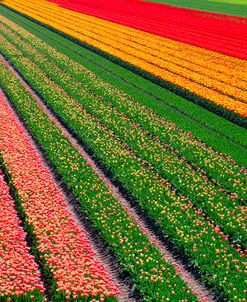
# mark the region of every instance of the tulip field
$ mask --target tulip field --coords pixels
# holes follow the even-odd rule
[[[51,301],[130,302],[139,301],[160,302],[167,301],[176,302],[247,301],[247,75],[247,20],[237,7],[232,16],[226,14],[230,8],[226,5],[211,13],[182,8],[172,0],[168,2],[177,6],[132,0],[92,1],[80,0],[2,0],[0,7],[0,301],[32,302]]]

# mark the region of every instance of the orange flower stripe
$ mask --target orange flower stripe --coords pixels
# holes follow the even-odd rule
[[[62,8],[53,3],[43,0],[38,3],[33,0],[27,0],[24,4],[17,0],[4,0],[5,4],[35,19],[67,34],[77,39],[129,63],[162,79],[170,83],[186,89],[191,92],[216,104],[234,112],[242,116],[247,117],[247,75],[245,72],[247,65],[246,61],[168,39],[97,18]]]

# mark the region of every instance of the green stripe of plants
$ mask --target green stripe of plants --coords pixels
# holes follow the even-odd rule
[[[166,4],[173,5],[175,6],[188,8],[205,11],[223,13],[221,14],[226,14],[238,16],[247,17],[247,11],[246,7],[247,3],[245,0],[199,0],[201,1],[195,0],[189,0],[191,1],[185,0],[147,0],[151,2],[156,2]]]
[[[54,47],[58,49],[74,60],[82,64],[107,82],[109,82],[116,87],[120,88],[132,96],[136,101],[145,105],[153,110],[160,115],[176,123],[176,125],[190,132],[208,144],[212,146],[217,150],[230,155],[241,165],[247,166],[247,157],[242,156],[244,149],[225,138],[225,135],[247,147],[246,134],[246,130],[222,118],[217,116],[198,106],[185,100],[146,80],[86,49],[43,27],[17,14],[2,6],[0,6],[1,13],[41,38]],[[196,117],[198,123],[176,111],[163,105],[156,100],[138,89],[143,89],[150,94],[154,94],[169,105],[171,105],[192,117]],[[214,130],[206,129],[200,122],[210,127]],[[133,88],[134,84],[138,88]],[[219,131],[218,134],[213,131]]]
[[[232,247],[224,236],[201,214],[195,211],[187,199],[175,194],[169,185],[161,181],[130,152],[117,141],[112,132],[106,132],[105,127],[101,127],[89,114],[81,110],[72,99],[65,95],[40,72],[35,65],[25,58],[6,41],[1,45],[2,49],[9,58],[12,64],[18,69],[31,85],[42,96],[44,101],[58,114],[63,117],[63,121],[70,126],[71,130],[87,144],[94,152],[95,156],[104,160],[109,169],[117,172],[116,180],[120,177],[123,184],[134,197],[141,207],[156,223],[164,233],[173,243],[177,250],[183,253],[200,273],[201,278],[215,288],[227,299],[233,299],[234,295],[242,299],[244,295],[244,266],[241,255]],[[77,178],[71,178],[73,173],[69,170],[65,172],[57,165],[58,172],[62,174],[64,179],[73,190]],[[49,152],[54,152],[51,159],[56,166],[57,151],[55,147]],[[239,268],[236,268],[234,262],[237,258]],[[71,157],[71,152],[66,148],[66,153]],[[63,161],[63,167],[67,167],[68,163]],[[36,122],[36,128],[40,128],[39,122]],[[234,284],[229,291],[229,283]],[[52,144],[57,144],[55,139]],[[78,190],[72,192],[78,194]]]
[[[18,36],[13,36],[11,40],[19,49],[24,51],[23,55],[27,57],[45,72],[49,78],[58,84],[71,96],[78,100],[83,106],[80,110],[85,110],[97,118],[101,119],[104,125],[110,126],[111,130],[117,135],[122,144],[126,144],[130,147],[135,150],[136,156],[140,157],[152,165],[160,175],[168,178],[176,188],[187,197],[199,208],[221,226],[224,231],[240,243],[246,246],[245,237],[246,233],[243,208],[238,206],[238,202],[233,198],[229,198],[224,194],[220,192],[218,188],[208,182],[200,173],[196,173],[192,170],[181,160],[179,160],[172,154],[156,141],[152,140],[134,124],[129,121],[125,116],[118,114],[95,97],[77,82],[72,75],[67,73],[60,69],[58,69],[43,56],[26,45],[22,43]],[[4,28],[5,33],[8,37],[9,32]],[[246,186],[244,184],[241,189],[246,190]],[[117,171],[113,169],[114,173],[118,175]],[[72,70],[72,62],[69,65]]]
[[[46,282],[46,293],[56,302],[62,301],[65,302],[65,293],[63,292],[57,293],[56,290],[57,289],[56,282],[53,278],[53,275],[50,268],[47,266],[42,254],[38,248],[38,240],[36,235],[34,232],[33,226],[28,223],[28,218],[23,207],[23,202],[13,182],[11,173],[9,172],[8,167],[3,160],[0,151],[0,165],[2,168],[7,179],[8,184],[14,195],[14,198],[17,210],[21,218],[27,234],[30,247],[30,249],[35,257],[36,262],[38,263]],[[29,296],[22,298],[16,298],[12,297],[8,300],[4,297],[2,301],[9,301],[26,302],[24,301],[30,302],[32,301],[37,302],[41,302],[46,301],[46,297],[42,297],[40,293],[36,292],[37,296],[35,295],[35,299],[30,299]],[[6,67],[2,65],[2,61],[0,61],[0,66],[1,70],[0,72],[1,76],[5,76],[7,81],[9,76],[6,72]]]

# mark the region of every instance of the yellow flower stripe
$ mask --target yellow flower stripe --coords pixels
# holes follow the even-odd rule
[[[37,2],[33,0],[28,0],[23,3],[17,0],[4,0],[5,4],[17,10],[59,30],[71,36],[100,49],[131,64],[136,66],[162,79],[178,86],[186,89],[195,94],[227,109],[235,112],[245,117],[247,116],[247,76],[244,72],[247,67],[247,62],[242,60],[217,53],[147,33],[97,18],[62,8],[53,3],[44,0]]]

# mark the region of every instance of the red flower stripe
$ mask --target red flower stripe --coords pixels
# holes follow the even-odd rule
[[[128,26],[158,35],[225,54],[243,59],[247,59],[247,22],[245,18],[237,17],[232,17],[220,14],[199,12],[195,10],[176,7],[141,1],[105,1],[97,0],[93,1],[87,0],[74,0],[70,1],[62,0],[48,0],[69,9]]]
[[[105,267],[97,260],[84,231],[80,229],[66,208],[67,206],[62,194],[54,182],[49,172],[31,143],[23,128],[2,95],[0,101],[0,116],[2,127],[0,134],[0,152],[2,155],[4,163],[12,177],[13,183],[21,199],[23,208],[26,215],[28,224],[33,227],[34,233],[37,238],[38,249],[47,266],[51,271],[57,287],[57,297],[64,296],[64,291],[66,294],[66,299],[82,297],[99,297],[103,299],[107,297],[117,296],[119,293]]]
[[[29,253],[29,249],[25,241],[25,233],[20,226],[20,221],[17,216],[17,212],[15,210],[13,201],[9,194],[9,189],[4,180],[2,171],[0,169],[0,211],[1,215],[0,224],[0,297],[13,297],[17,298],[22,296],[27,298],[33,299],[40,296],[40,302],[42,299],[42,294],[44,291],[44,287],[42,282],[40,279],[40,273],[38,269],[38,265],[34,262],[34,257]]]

